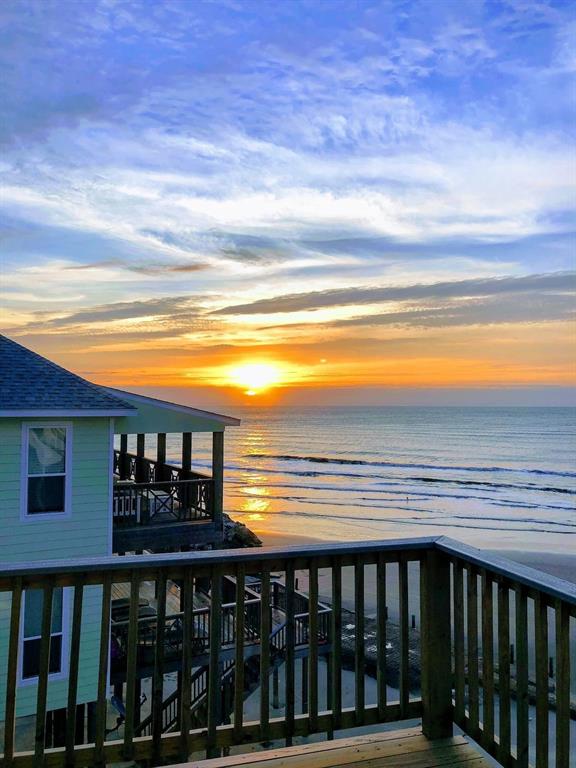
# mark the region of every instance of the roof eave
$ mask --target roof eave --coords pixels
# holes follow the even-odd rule
[[[237,418],[198,409],[192,407],[139,394],[114,388],[106,387],[100,387],[105,391],[114,396],[134,399],[135,403],[142,402],[143,404],[148,403],[160,408],[164,408],[200,418],[206,418],[226,426],[240,426],[241,420]]]

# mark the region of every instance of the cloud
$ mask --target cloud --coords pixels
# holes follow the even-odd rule
[[[194,332],[196,333],[214,330],[220,326],[218,322],[205,316],[203,309],[195,297],[183,296],[168,296],[157,299],[139,300],[99,305],[64,314],[45,310],[34,313],[31,320],[15,329],[16,334],[34,338],[34,334],[60,335],[80,337],[105,337],[109,342],[115,339],[127,343],[138,340],[175,337]]]
[[[573,296],[565,294],[548,294],[540,297],[536,296],[529,301],[523,296],[514,295],[505,297],[505,299],[492,297],[463,303],[451,302],[447,306],[435,307],[422,306],[407,310],[362,316],[330,322],[329,326],[335,328],[349,328],[361,326],[373,327],[392,326],[407,328],[442,328],[479,325],[484,326],[521,323],[525,325],[563,321],[573,322],[576,318],[576,306]]]
[[[168,263],[144,263],[140,264],[121,260],[105,260],[98,262],[98,261],[87,264],[73,264],[67,265],[64,269],[68,271],[88,271],[111,267],[118,267],[133,272],[140,273],[146,275],[167,275],[173,273],[177,274],[198,272],[207,268],[207,265],[199,263],[182,263],[178,264]]]
[[[529,275],[518,277],[487,278],[448,282],[391,287],[383,286],[368,288],[358,288],[340,289],[278,296],[241,305],[232,305],[215,310],[212,314],[224,315],[274,314],[341,306],[364,304],[373,304],[391,301],[409,301],[437,299],[463,299],[502,295],[535,293],[533,294],[567,292],[576,289],[576,272],[559,272],[561,273]]]
[[[196,336],[240,344],[259,333],[252,315],[319,311],[311,317],[293,317],[291,343],[310,336],[313,321],[326,320],[336,335],[365,336],[355,326],[373,323],[375,337],[391,334],[390,327],[439,327],[474,322],[569,318],[563,273],[573,267],[573,100],[567,96],[573,62],[569,42],[570,9],[562,3],[510,0],[498,3],[383,0],[275,3],[265,15],[258,0],[160,3],[143,0],[76,2],[72,0],[7,0],[0,9],[5,36],[0,56],[4,96],[0,109],[2,211],[7,219],[2,280],[11,328],[62,338],[126,335],[127,340]]]

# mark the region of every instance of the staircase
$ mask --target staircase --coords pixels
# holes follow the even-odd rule
[[[193,727],[204,727],[207,719],[208,684],[208,666],[203,666],[194,672],[191,679],[191,720]],[[235,688],[236,668],[235,660],[224,661],[220,684],[220,704],[221,722],[228,722],[234,707],[233,697]],[[269,674],[284,662],[287,636],[286,622],[282,621],[274,627],[269,637],[270,655]],[[302,648],[308,645],[309,637],[308,596],[301,593],[296,593],[298,612],[294,615],[295,633],[295,645]],[[178,686],[162,703],[162,734],[179,729],[180,707],[180,690]],[[244,660],[244,700],[261,684],[259,659],[257,655]],[[329,630],[330,606],[319,605],[318,616],[318,631],[320,644],[328,642]],[[247,610],[245,617],[245,633],[254,639],[259,638],[260,628],[259,612]],[[271,608],[281,612],[285,609],[285,589],[283,584],[278,582],[273,585]],[[152,713],[135,726],[135,735],[140,736],[152,735]],[[258,592],[258,586],[253,585],[252,590]]]

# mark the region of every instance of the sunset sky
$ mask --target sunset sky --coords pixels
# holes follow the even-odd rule
[[[201,406],[259,403],[566,403],[576,379],[574,333],[576,167],[573,141],[576,20],[572,3],[561,0],[149,0],[5,0],[0,6],[0,48],[1,288],[2,332],[95,382],[168,396]]]

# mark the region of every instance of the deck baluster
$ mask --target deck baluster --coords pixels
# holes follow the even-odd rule
[[[138,619],[140,584],[140,578],[138,572],[132,571],[130,577],[130,596],[129,621],[127,641],[126,680],[126,691],[125,704],[126,716],[124,726],[124,746],[123,755],[125,760],[132,760],[134,755],[133,744],[137,709],[139,709],[139,702],[137,702],[137,679],[136,672],[138,648]]]
[[[536,761],[539,768],[547,768],[549,747],[548,682],[548,613],[546,601],[537,593],[535,601],[535,646],[536,668]]]
[[[483,694],[482,698],[483,706],[482,712],[483,716],[483,738],[486,744],[492,744],[494,739],[494,620],[493,597],[493,581],[486,570],[482,568],[481,582],[482,604],[482,676]]]
[[[342,649],[342,568],[341,559],[337,556],[332,558],[332,625],[331,629],[332,639],[332,698],[330,705],[332,712],[332,730],[338,730],[341,724],[342,704],[342,665],[341,661]]]
[[[464,722],[465,712],[465,667],[464,644],[464,601],[463,568],[460,561],[455,561],[453,568],[453,632],[454,654],[454,678],[455,700],[455,722],[462,727]]]
[[[54,589],[51,578],[43,590],[43,600],[39,662],[39,670],[37,688],[36,723],[35,734],[34,766],[40,768],[44,763],[44,756],[46,744],[46,726],[47,704],[48,680],[50,661],[53,595]]]
[[[16,578],[11,595],[10,622],[7,665],[4,734],[4,761],[7,768],[11,768],[14,750],[15,730],[15,723],[18,659],[20,642],[19,637],[23,589],[22,589],[22,578]]]
[[[222,570],[218,567],[214,567],[211,572],[210,579],[211,583],[210,628],[209,660],[208,677],[208,713],[206,751],[206,758],[218,757],[218,750],[216,744],[216,735],[217,727],[221,721],[221,693],[222,665],[220,657],[222,622]]]
[[[261,647],[260,662],[260,709],[261,737],[265,743],[268,739],[269,722],[270,654],[271,617],[270,596],[270,568],[268,564],[263,564],[261,574],[260,625],[261,629],[260,636]]]
[[[188,568],[181,586],[180,598],[183,611],[183,628],[182,657],[180,702],[180,712],[179,716],[180,726],[180,756],[183,761],[187,761],[192,750],[190,743],[192,683],[192,653],[194,641],[194,618],[193,607],[194,574],[192,570]]]
[[[409,703],[409,634],[408,573],[407,562],[406,558],[402,555],[399,561],[398,567],[399,575],[399,632],[400,654],[399,684],[400,690],[400,703],[401,717],[406,717]]]
[[[111,575],[105,574],[103,581],[99,654],[97,697],[95,712],[94,735],[95,746],[94,753],[94,765],[98,768],[103,768],[106,763],[104,745],[106,733],[106,717],[109,655],[110,643],[110,626],[112,579]]]
[[[286,637],[285,662],[285,700],[286,746],[290,746],[292,742],[292,735],[294,731],[295,705],[295,642],[296,638],[295,631],[295,606],[294,583],[295,572],[293,561],[286,563],[285,575],[286,625],[285,629]]]
[[[309,618],[309,661],[308,668],[309,682],[308,686],[309,692],[309,702],[308,706],[309,720],[309,727],[312,732],[316,731],[318,727],[318,637],[319,633],[318,618],[318,566],[316,561],[312,560],[309,565],[309,602],[308,606]]]
[[[386,717],[387,699],[387,676],[386,672],[387,656],[387,630],[386,632],[387,617],[386,563],[383,554],[379,554],[377,562],[376,584],[377,590],[377,636],[376,640],[377,648],[377,697],[379,718],[383,721]]]
[[[165,571],[159,571],[156,575],[157,607],[154,664],[152,687],[152,725],[153,747],[153,761],[158,763],[161,757],[160,748],[160,743],[162,731],[164,674],[164,654],[166,639],[166,593],[167,583]]]
[[[472,733],[478,735],[479,727],[479,675],[478,652],[478,611],[477,588],[477,573],[473,566],[468,566],[467,571],[467,632],[468,686],[468,694],[469,720]]]
[[[234,626],[235,638],[234,706],[234,727],[235,739],[240,743],[242,739],[244,686],[244,646],[245,624],[245,565],[239,564],[236,575],[236,597]]]
[[[355,713],[355,719],[356,725],[363,725],[364,721],[365,695],[365,624],[364,617],[365,613],[364,598],[364,587],[365,583],[364,562],[361,560],[354,565],[354,577],[355,597],[354,601],[355,611]]]
[[[498,681],[499,703],[499,749],[502,760],[507,760],[511,749],[511,707],[510,684],[510,637],[509,588],[507,582],[502,581],[498,582]]]
[[[569,768],[570,756],[570,668],[571,664],[570,657],[570,618],[568,606],[557,598],[555,602],[556,661],[556,768]]]
[[[526,590],[520,585],[516,585],[515,594],[515,603],[516,625],[515,629],[516,647],[515,669],[516,683],[516,709],[517,721],[516,738],[517,768],[528,768],[529,758],[529,709],[528,686],[528,634],[527,601]]]
[[[70,664],[68,678],[68,692],[65,741],[66,749],[66,768],[72,768],[76,763],[74,750],[76,733],[76,705],[80,656],[80,650],[83,598],[84,593],[83,576],[76,578],[74,589],[74,598],[72,620],[72,628],[70,644]]]

